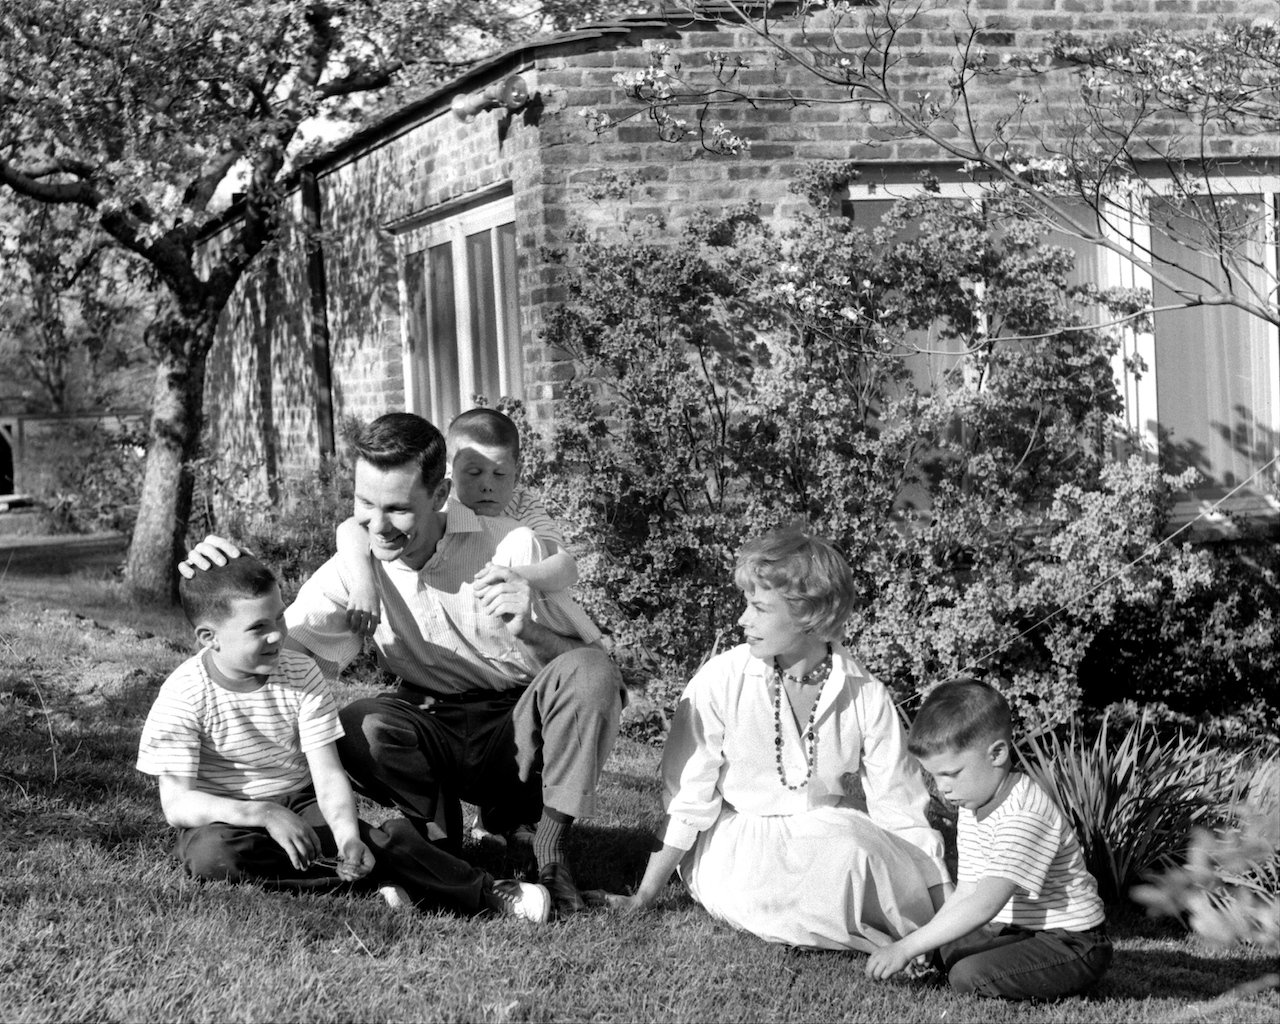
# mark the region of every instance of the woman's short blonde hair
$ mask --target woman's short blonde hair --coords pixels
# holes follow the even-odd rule
[[[735,582],[746,594],[760,586],[779,591],[797,621],[811,634],[824,640],[838,640],[858,601],[854,577],[845,559],[828,540],[815,534],[805,524],[795,524],[770,532],[745,544],[739,553],[734,576]]]

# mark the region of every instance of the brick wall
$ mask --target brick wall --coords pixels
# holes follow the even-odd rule
[[[222,462],[224,474],[233,469],[246,473],[241,485],[265,494],[274,478],[306,472],[318,464],[320,431],[317,415],[317,387],[311,356],[313,333],[310,321],[301,199],[296,193],[290,198],[281,239],[256,260],[250,273],[241,282],[220,323],[218,339],[210,353],[205,390],[206,450]],[[217,237],[208,244],[216,246],[223,240]]]
[[[473,92],[520,71],[535,99],[523,113],[487,112],[464,124],[448,111],[453,90],[428,98],[316,164],[321,202],[335,421],[406,408],[405,343],[410,324],[402,319],[397,241],[418,222],[499,188],[509,189],[515,204],[526,397],[535,419],[552,416],[557,383],[569,372],[562,354],[550,351],[538,339],[545,312],[559,297],[553,270],[540,259],[540,248],[560,244],[575,219],[606,231],[628,217],[660,216],[673,226],[696,210],[758,200],[766,214],[785,219],[797,205],[787,186],[806,161],[852,158],[873,166],[955,160],[919,140],[893,138],[877,108],[815,101],[841,99],[838,90],[814,88],[792,65],[776,67],[772,53],[746,28],[729,29],[687,19],[662,26],[641,18],[621,20],[596,36],[573,35],[513,52],[462,82],[455,91]],[[209,379],[210,395],[238,395],[235,402],[212,402],[211,427],[223,452],[269,453],[283,472],[314,464],[318,451],[304,252],[295,227],[279,254],[262,265],[223,320],[223,335]],[[812,104],[727,109],[715,117],[756,141],[748,156],[714,156],[692,141],[664,144],[643,117],[599,138],[588,130],[579,110],[588,106],[621,115],[632,109],[614,75],[644,67],[657,46],[667,46],[686,69],[704,66],[709,50],[743,54],[752,65],[742,76],[754,89],[801,92]],[[1202,30],[1219,12],[1239,17],[1275,13],[1274,0],[990,0],[971,12],[994,61],[1005,51],[1034,49],[1056,29],[1101,34],[1153,26]],[[935,89],[952,64],[955,33],[965,31],[964,11],[953,4],[906,25],[899,37],[909,91]],[[593,203],[588,188],[612,172],[638,173],[644,181],[625,202]],[[977,90],[980,121],[1010,109],[1013,86],[1003,82]],[[1034,96],[1032,124],[1053,125],[1062,96],[1051,89]],[[264,368],[271,367],[271,387],[262,384]],[[1220,145],[1258,145],[1227,138]]]

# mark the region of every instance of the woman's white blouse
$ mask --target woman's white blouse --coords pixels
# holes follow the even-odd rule
[[[778,772],[772,668],[751,655],[745,643],[708,661],[689,683],[681,699],[664,750],[662,765],[668,823],[663,842],[679,849],[690,849],[699,833],[711,827],[727,806],[742,814],[768,816],[799,814],[821,806],[862,806],[846,795],[844,775],[854,773],[861,775],[867,813],[878,826],[914,844],[936,864],[938,876],[930,886],[946,879],[941,838],[928,824],[925,812],[929,799],[919,764],[908,751],[901,721],[887,689],[854,660],[844,647],[834,647],[831,673],[823,684],[813,721],[817,741],[816,766],[807,784],[795,791],[784,787]],[[806,778],[807,750],[784,694],[781,714],[782,756],[787,782],[794,785]]]

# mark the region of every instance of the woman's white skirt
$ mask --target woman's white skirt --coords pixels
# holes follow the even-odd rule
[[[711,828],[702,833],[680,866],[680,875],[697,901],[716,918],[768,941],[804,947],[872,951],[916,930],[934,915],[926,881],[935,871],[928,857],[914,845],[876,826],[864,811],[832,806],[786,816],[753,816],[726,809]]]

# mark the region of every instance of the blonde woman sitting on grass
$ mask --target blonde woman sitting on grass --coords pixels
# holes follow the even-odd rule
[[[668,819],[661,849],[652,854],[635,895],[609,897],[612,908],[635,911],[652,905],[676,869],[696,900],[717,918],[769,941],[799,946],[871,952],[906,935],[930,920],[948,885],[941,839],[925,820],[928,797],[919,765],[907,752],[904,732],[888,691],[838,642],[856,599],[849,565],[829,542],[795,526],[748,543],[739,555],[735,578],[747,601],[740,622],[746,642],[710,660],[689,683],[679,704],[661,762]],[[860,777],[867,801],[863,810],[845,791],[846,774]]]

